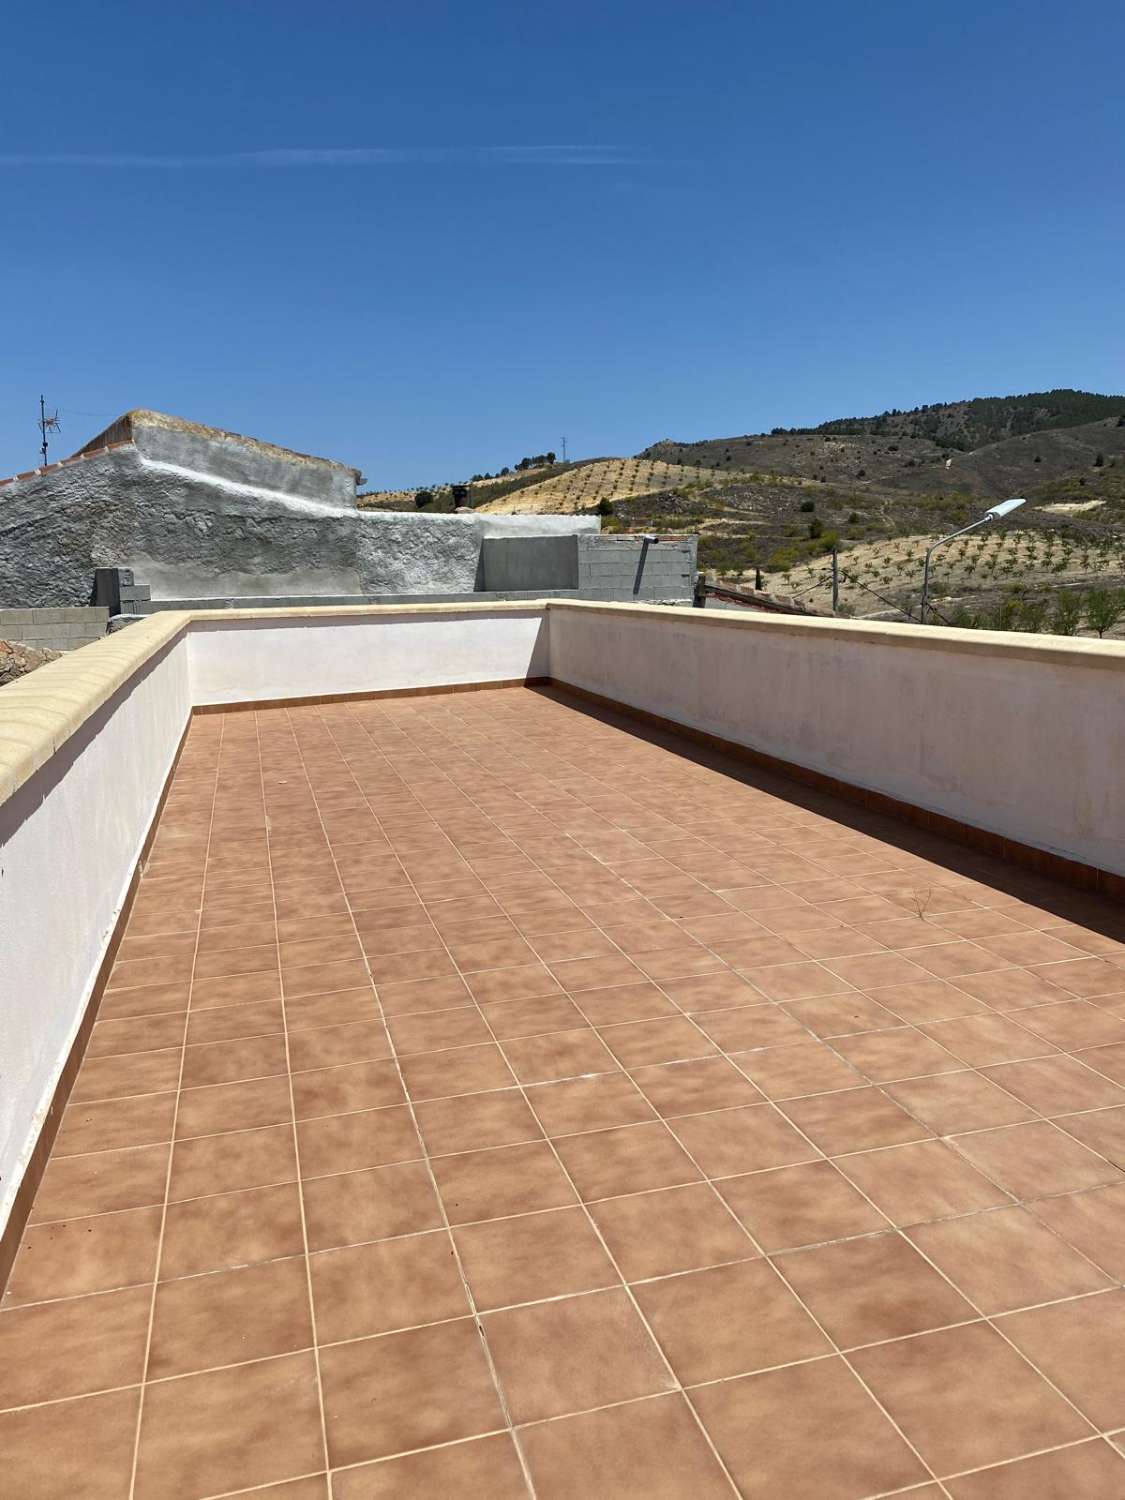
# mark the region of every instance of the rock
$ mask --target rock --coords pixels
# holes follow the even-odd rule
[[[39,667],[60,657],[63,653],[50,649],[33,647],[23,643],[0,640],[0,686],[13,682]]]

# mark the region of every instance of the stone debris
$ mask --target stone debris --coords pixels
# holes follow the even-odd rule
[[[35,647],[19,642],[0,639],[0,687],[17,680],[39,667],[60,657],[62,653],[56,650]]]

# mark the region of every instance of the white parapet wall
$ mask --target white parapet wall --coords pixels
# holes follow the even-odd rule
[[[198,706],[525,680],[549,676],[548,617],[542,604],[524,607],[432,606],[380,607],[372,611],[335,610],[234,612],[224,611],[196,617],[188,636],[193,702]]]
[[[552,678],[683,725],[1023,844],[1119,875],[1125,874],[1125,647],[1121,643],[897,625],[556,601],[550,605]]]

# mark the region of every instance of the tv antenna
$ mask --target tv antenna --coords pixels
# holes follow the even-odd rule
[[[41,432],[41,449],[43,466],[46,467],[48,462],[48,432],[61,431],[61,426],[57,408],[53,414],[48,414],[45,407],[45,400],[41,393],[40,400],[40,416],[38,424]]]

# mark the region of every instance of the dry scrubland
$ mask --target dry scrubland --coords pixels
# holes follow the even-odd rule
[[[702,469],[642,458],[609,458],[582,465],[550,479],[484,503],[478,507],[483,513],[504,514],[571,514],[591,511],[604,502],[657,493],[699,483],[729,483],[736,478],[728,471]]]

